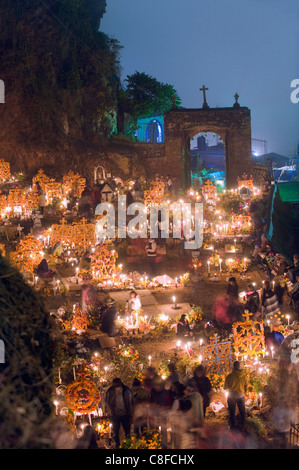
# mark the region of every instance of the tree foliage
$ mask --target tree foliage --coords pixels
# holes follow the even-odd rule
[[[0,8],[0,58],[2,66],[2,78],[6,83],[8,92],[18,93],[26,110],[25,114],[31,114],[30,130],[34,127],[61,132],[63,120],[67,119],[69,127],[73,126],[73,133],[78,136],[78,130],[95,130],[106,136],[110,131],[111,114],[116,105],[116,95],[120,77],[119,55],[120,47],[118,42],[97,29],[106,4],[105,0],[13,0],[2,0]]]
[[[181,101],[176,91],[172,85],[160,82],[155,78],[144,73],[136,72],[132,75],[127,76],[126,80],[127,84],[126,93],[126,99],[131,111],[136,118],[143,117],[147,117],[156,114],[163,114],[170,110],[174,105],[179,107]]]

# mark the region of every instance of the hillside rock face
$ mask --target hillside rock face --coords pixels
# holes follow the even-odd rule
[[[119,85],[119,43],[98,30],[106,5],[106,0],[0,0],[0,78],[5,82],[5,104],[0,104],[0,157],[9,161],[13,171],[23,171],[32,173],[41,167],[59,171],[84,168],[89,160],[110,159],[105,150],[108,144],[107,140],[114,130],[117,89]]]

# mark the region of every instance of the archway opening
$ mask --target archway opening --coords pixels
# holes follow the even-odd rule
[[[214,132],[204,131],[196,134],[190,140],[190,159],[191,181],[192,187],[197,188],[205,182],[206,180],[213,181],[217,188],[218,192],[225,188],[225,146],[221,136]]]

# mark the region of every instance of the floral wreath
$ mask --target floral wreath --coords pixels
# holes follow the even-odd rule
[[[73,382],[69,384],[65,392],[65,400],[69,408],[73,411],[80,413],[90,413],[96,410],[98,403],[101,399],[100,393],[96,386],[94,382],[88,379],[81,379]]]

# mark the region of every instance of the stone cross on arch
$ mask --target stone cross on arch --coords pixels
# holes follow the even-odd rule
[[[205,85],[203,85],[201,89],[200,87],[200,91],[203,91],[203,96],[204,100],[203,104],[203,108],[209,108],[209,107],[206,100],[206,91],[208,91],[208,87],[207,89]]]

